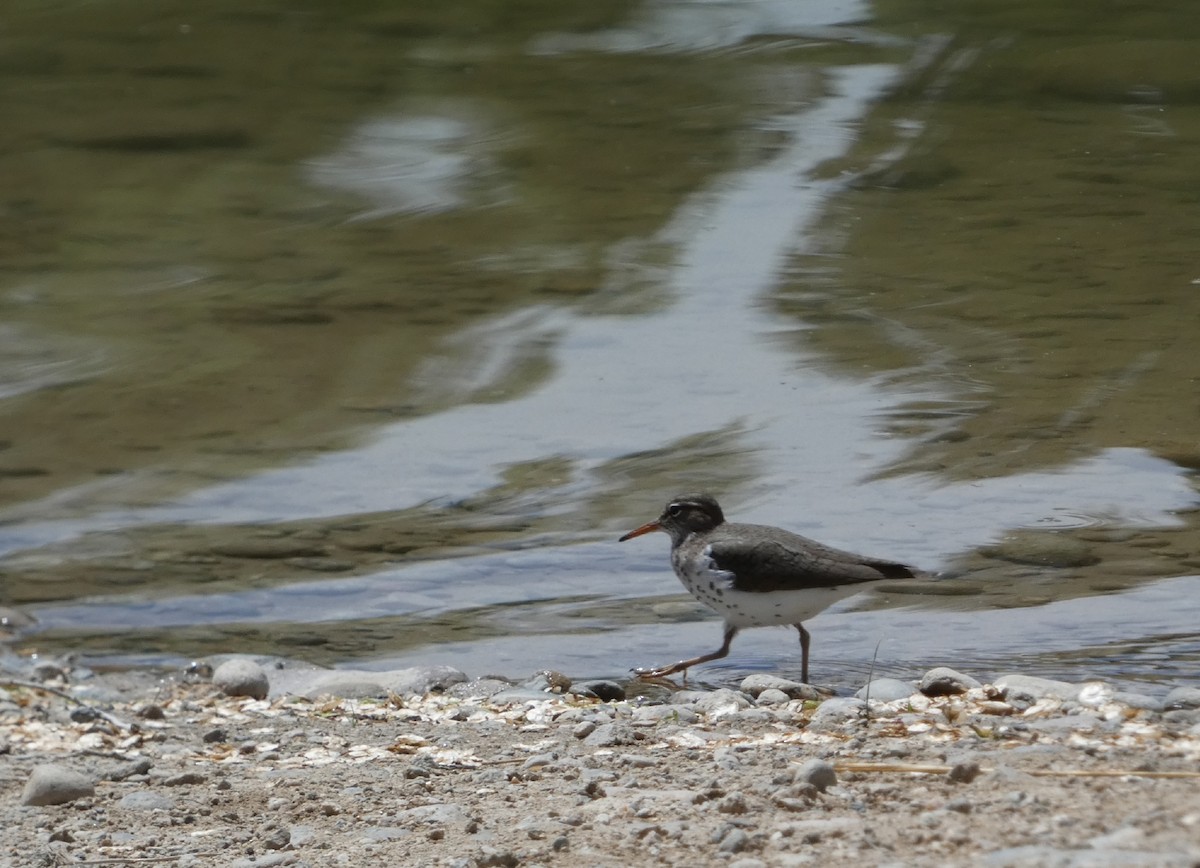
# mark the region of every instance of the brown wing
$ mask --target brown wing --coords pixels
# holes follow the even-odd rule
[[[739,591],[754,592],[781,589],[800,589],[827,587],[888,579],[918,577],[919,571],[905,564],[861,556],[824,545],[801,536],[776,529],[742,525],[741,529],[752,528],[758,532],[742,530],[735,535],[715,534],[709,545],[710,556],[718,568],[734,575],[734,587]]]

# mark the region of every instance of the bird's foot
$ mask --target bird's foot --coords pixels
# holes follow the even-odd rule
[[[676,684],[667,677],[678,672],[682,672],[681,683],[686,686],[687,680],[687,668],[679,669],[673,665],[653,668],[639,667],[631,670],[635,678],[644,682],[657,684],[661,686],[677,689],[681,686]]]

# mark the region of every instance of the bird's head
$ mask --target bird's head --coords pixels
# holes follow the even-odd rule
[[[671,537],[673,545],[678,545],[691,534],[707,532],[725,522],[721,508],[715,499],[709,494],[691,494],[674,497],[666,506],[658,518],[631,531],[620,538],[622,542],[653,531],[664,531]]]

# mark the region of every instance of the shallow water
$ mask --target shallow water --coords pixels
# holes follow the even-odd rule
[[[815,676],[850,685],[870,670],[903,676],[940,663],[1144,684],[1188,679],[1199,647],[1196,403],[1196,99],[1177,11],[1132,10],[1098,23],[1066,2],[1021,11],[986,3],[954,21],[895,5],[680,3],[500,15],[484,3],[443,10],[241,7],[119,3],[68,10],[18,7],[1,75],[15,99],[0,168],[11,179],[0,272],[0,549],[4,602],[38,618],[17,647],[41,654],[80,648],[98,665],[165,663],[231,650],[289,654],[331,664],[381,666],[428,660],[511,674],[551,666],[579,675],[614,675],[716,646],[720,626],[679,594],[661,537],[615,544],[680,489],[711,489],[736,519],[780,524],[835,545],[912,562],[941,575],[930,585],[879,588],[812,620]],[[727,682],[750,669],[799,670],[794,631],[752,631],[698,678]]]

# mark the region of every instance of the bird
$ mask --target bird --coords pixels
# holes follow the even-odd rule
[[[633,669],[635,676],[645,679],[658,679],[687,670],[695,665],[727,657],[734,637],[744,628],[792,624],[800,633],[802,681],[809,684],[809,656],[811,637],[803,623],[839,600],[857,593],[864,583],[887,579],[917,578],[921,571],[903,563],[864,556],[837,549],[780,528],[763,525],[727,522],[717,501],[711,494],[689,494],[672,497],[657,519],[644,524],[618,538],[620,543],[658,530],[667,533],[671,540],[671,562],[676,575],[692,595],[724,618],[723,644],[715,651],[661,667]]]

